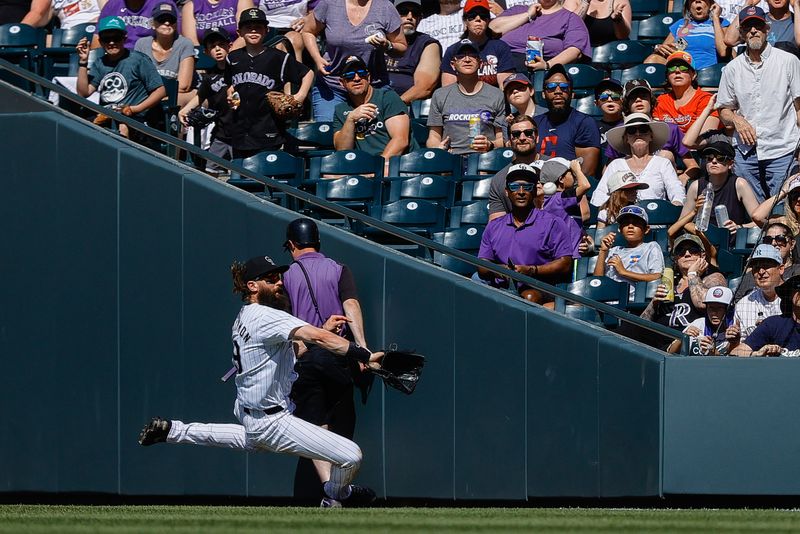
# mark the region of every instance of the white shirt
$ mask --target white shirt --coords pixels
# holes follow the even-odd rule
[[[674,168],[669,160],[660,156],[652,156],[646,167],[637,177],[639,182],[648,184],[650,188],[638,190],[637,200],[658,199],[665,199],[683,204],[686,197],[686,191],[678,178]],[[611,161],[607,167],[591,198],[591,204],[600,207],[608,200],[609,196],[607,183],[610,176],[617,171],[632,172],[625,158],[621,157]]]
[[[614,246],[610,248],[607,257],[609,259],[615,256],[619,256],[622,261],[623,268],[630,272],[641,274],[645,274],[662,273],[664,269],[664,258],[659,244],[655,242],[645,242],[633,248],[628,247]],[[630,284],[629,295],[632,300],[634,294],[636,282],[619,274],[614,266],[608,265],[605,272],[607,277],[619,282],[624,282]]]
[[[774,159],[790,154],[800,133],[793,101],[800,96],[800,60],[793,55],[773,47],[767,43],[761,57],[763,62],[754,65],[746,53],[739,55],[726,66],[722,73],[717,99],[717,107],[736,110],[755,128],[757,138],[756,151],[759,159]],[[735,132],[734,137],[741,152],[746,153],[749,149]]]
[[[266,13],[270,27],[279,28],[290,28],[292,22],[299,18],[304,17],[307,13],[307,0],[260,0],[257,4],[260,9]]]
[[[735,308],[734,321],[739,321],[741,332],[741,340],[746,339],[755,329],[758,323],[769,317],[781,314],[780,306],[781,298],[777,297],[771,302],[766,300],[761,289],[757,288],[738,301]]]
[[[449,15],[445,15],[435,14],[425,18],[418,24],[417,31],[425,33],[438,40],[442,47],[442,51],[447,50],[448,47],[460,40],[461,36],[465,32],[465,27],[463,19],[463,9]]]
[[[97,0],[52,0],[52,7],[60,21],[60,25],[62,29],[68,29],[77,25],[92,22],[97,22],[100,14],[100,7]]]
[[[298,378],[294,370],[296,358],[290,338],[292,330],[309,324],[280,310],[258,304],[249,304],[242,307],[232,327],[233,359],[238,371],[235,380],[237,388],[237,399],[239,406],[254,409],[267,409],[279,405],[291,411],[293,406],[290,402],[289,395],[293,382]]]

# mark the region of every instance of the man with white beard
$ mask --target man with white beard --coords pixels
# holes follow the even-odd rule
[[[720,118],[725,125],[735,129],[734,138],[737,144],[735,163],[736,173],[748,180],[760,202],[778,192],[789,168],[796,166],[793,156],[794,145],[800,135],[800,60],[793,55],[771,46],[767,39],[770,27],[761,8],[751,5],[739,13],[740,34],[747,50],[728,64],[722,74],[717,100]]]

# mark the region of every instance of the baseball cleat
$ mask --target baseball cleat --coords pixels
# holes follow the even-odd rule
[[[375,502],[376,498],[376,493],[371,489],[365,486],[359,486],[351,483],[350,488],[350,495],[341,503],[346,507],[357,507],[368,506]]]
[[[342,503],[339,501],[328,497],[324,497],[320,504],[320,508],[342,508]]]
[[[138,441],[140,445],[147,446],[158,443],[165,442],[171,427],[171,421],[156,417],[151,420],[142,430],[139,435]]]

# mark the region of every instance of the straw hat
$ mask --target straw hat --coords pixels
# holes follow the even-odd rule
[[[616,151],[623,154],[630,155],[631,151],[630,146],[624,139],[625,131],[627,127],[631,126],[648,125],[652,132],[652,138],[648,152],[652,153],[662,148],[669,137],[669,128],[666,123],[655,121],[651,119],[644,113],[631,113],[625,117],[624,124],[608,130],[607,135],[607,141]]]

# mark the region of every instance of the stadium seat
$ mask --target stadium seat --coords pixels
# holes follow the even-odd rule
[[[629,81],[635,79],[645,79],[654,87],[662,86],[666,79],[666,71],[664,65],[656,64],[641,64],[620,71],[614,75],[623,85]]]
[[[588,257],[582,257],[576,260],[573,270],[573,282],[576,281],[581,280],[589,276],[592,276],[599,256],[595,255]]]
[[[475,226],[470,225],[454,229],[450,229],[443,232],[436,232],[432,234],[432,239],[436,242],[455,249],[472,254],[477,256],[480,246],[483,231],[483,227]],[[437,265],[462,275],[469,276],[476,271],[475,266],[464,262],[446,254],[434,250],[433,258],[433,262]]]
[[[635,41],[614,41],[593,49],[592,61],[595,65],[607,70],[620,69],[629,67],[643,63],[644,59],[652,53],[654,47]]]
[[[304,175],[304,160],[282,151],[271,151],[257,154],[253,156],[237,161],[242,167],[259,175],[286,183],[298,188]],[[270,193],[267,187],[261,182],[243,177],[237,172],[232,172],[227,183],[251,192],[263,194],[278,201],[282,206],[295,208],[296,203],[293,197],[277,192]]]
[[[460,179],[462,172],[462,161],[460,156],[452,154],[445,150],[434,148],[425,148],[400,156],[394,156],[390,158],[388,171],[390,177],[409,176],[423,174],[449,175],[456,180]]]
[[[310,157],[324,156],[334,151],[333,138],[334,131],[332,122],[312,122],[310,123],[300,123],[294,128],[287,129],[287,151]]]
[[[726,65],[718,62],[717,64],[706,67],[697,71],[697,76],[696,80],[699,87],[704,88],[718,88],[721,78],[722,72]]]
[[[730,246],[731,236],[730,232],[725,228],[720,228],[710,224],[708,228],[704,233],[709,242],[717,248],[717,250],[729,250]]]
[[[383,205],[373,206],[370,210],[370,215],[385,222],[422,236],[430,238],[434,232],[444,232],[446,211],[442,205],[426,200],[403,199]],[[419,255],[418,247],[414,245],[408,245],[406,241],[371,227],[364,228],[364,235],[380,243],[392,246],[397,249],[406,251],[413,250],[412,254]]]
[[[674,22],[683,18],[682,13],[664,13],[654,15],[643,20],[639,21],[638,27],[637,40],[644,43],[659,44],[663,42],[666,37],[670,34],[669,28]]]
[[[602,112],[596,105],[595,99],[593,95],[589,95],[579,99],[573,99],[570,104],[573,108],[594,118],[598,118],[602,116]]]
[[[587,64],[569,64],[564,67],[572,79],[573,99],[580,98],[590,95],[594,96],[594,87],[607,76],[604,71]]]
[[[457,204],[466,204],[476,200],[489,198],[491,182],[493,176],[489,175],[478,175],[476,176],[465,176],[461,182],[461,194]]]
[[[429,131],[426,125],[416,120],[411,120],[412,136],[421,147],[425,147],[428,137]]]
[[[379,181],[383,178],[384,168],[384,159],[361,151],[353,150],[335,151],[325,156],[311,158],[309,164],[309,180],[312,184],[326,176],[347,175],[353,175],[372,176]]]
[[[320,180],[316,186],[316,196],[362,213],[368,214],[376,206],[380,206],[382,193],[382,181],[372,178],[367,178],[363,176],[352,175],[330,180]],[[349,226],[349,221],[334,213],[314,206],[308,206],[301,211],[307,215],[320,219],[331,224]]]
[[[44,47],[46,34],[43,28],[34,28],[25,24],[12,23],[0,25],[0,58],[11,63],[18,65],[22,68],[34,73],[40,73],[38,66],[38,53]],[[2,69],[0,73],[0,79],[30,92],[34,92],[35,88],[33,84],[24,79],[12,74]]]
[[[489,202],[486,200],[477,200],[469,203],[453,206],[450,210],[448,228],[457,228],[466,225],[479,225],[484,226],[488,224],[489,216]]]
[[[644,310],[655,295],[656,290],[662,279],[658,279],[650,282],[637,282],[634,287],[634,294],[633,299],[629,301],[627,309],[631,313],[639,315]]]
[[[51,46],[41,49],[39,56],[41,76],[51,81],[55,76],[66,76],[77,75],[71,72],[71,59],[77,56],[76,45],[85,36],[90,42],[96,29],[96,23],[83,23],[67,29],[55,28],[52,33]]]
[[[736,233],[734,248],[730,251],[736,254],[745,256],[749,256],[753,249],[756,245],[761,235],[762,229],[758,227],[751,228],[739,228]]]
[[[449,209],[454,203],[455,189],[456,184],[451,178],[437,175],[419,175],[421,176],[403,177],[396,177],[385,180],[389,186],[388,201],[393,202],[402,199],[426,199],[441,204]]]
[[[637,202],[637,205],[643,208],[647,213],[650,226],[667,225],[672,225],[678,218],[681,212],[682,207],[673,204],[667,200],[659,199],[650,199]]]
[[[424,100],[414,100],[411,105],[411,109],[412,117],[416,119],[422,119],[427,118],[430,109],[431,99]]]
[[[740,277],[732,278],[728,279],[727,286],[731,291],[735,294],[742,280],[743,276],[738,276]]]
[[[633,19],[642,20],[661,13],[666,13],[668,9],[668,2],[665,0],[633,0],[630,2],[633,16]]]
[[[194,50],[195,62],[195,70],[200,71],[204,71],[209,70],[216,66],[216,61],[205,53],[205,50],[203,46],[195,46]]]
[[[492,150],[485,153],[472,153],[467,157],[466,174],[469,175],[494,174],[510,164],[513,158],[513,152],[509,147],[504,149]]]
[[[726,277],[739,276],[743,273],[743,263],[744,257],[740,255],[734,254],[726,250],[718,250],[717,255],[717,263],[720,270]]]
[[[605,276],[590,276],[569,284],[558,284],[572,294],[588,298],[598,302],[603,302],[623,310],[627,309],[629,297],[629,284],[615,281]],[[576,304],[568,304],[560,297],[555,298],[555,310],[570,317],[606,326],[614,326],[618,325],[618,320],[612,316],[607,317],[591,308]]]

